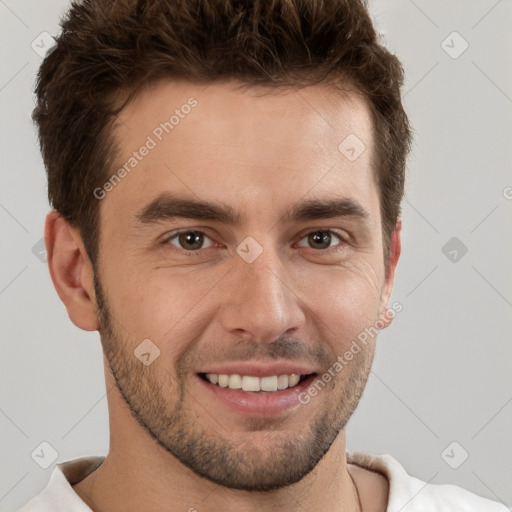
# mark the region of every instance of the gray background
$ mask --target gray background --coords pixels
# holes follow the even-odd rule
[[[406,68],[405,105],[415,130],[404,209],[403,248],[392,299],[404,305],[391,327],[380,334],[374,368],[362,400],[347,429],[348,449],[394,455],[412,475],[433,483],[452,483],[512,506],[512,343],[512,198],[511,148],[512,120],[511,32],[512,0],[371,1],[370,5],[376,24],[388,47],[398,55]],[[52,285],[47,268],[37,251],[47,207],[45,177],[30,116],[33,105],[32,87],[40,58],[30,45],[43,32],[57,34],[59,17],[69,4],[67,0],[24,1],[0,0],[1,73],[0,84],[2,185],[0,189],[0,219],[2,230],[0,293],[1,356],[0,417],[0,511],[12,511],[44,488],[55,464],[43,470],[30,456],[42,442],[47,442],[59,453],[56,462],[90,454],[107,454],[110,439],[99,334],[79,331],[70,321]],[[464,39],[470,45],[464,53],[454,58],[464,47]],[[458,238],[443,249],[452,236]]]

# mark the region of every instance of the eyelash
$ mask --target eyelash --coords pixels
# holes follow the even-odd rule
[[[169,243],[181,234],[186,233],[192,233],[201,234],[213,241],[204,231],[193,229],[186,229],[174,232],[173,232],[160,242],[164,245],[173,245],[173,249],[180,254],[190,257],[197,255],[199,252],[207,250],[212,247],[203,248],[195,250],[186,250]],[[348,240],[335,231],[330,229],[316,229],[306,233],[299,241],[300,241],[312,234],[317,233],[328,233],[335,236],[340,242],[338,245],[324,249],[320,249],[308,248],[314,251],[321,252],[327,254],[338,251],[342,249],[349,244]]]

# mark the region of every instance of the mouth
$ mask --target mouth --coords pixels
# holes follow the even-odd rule
[[[196,381],[199,385],[199,392],[205,395],[207,402],[217,416],[223,409],[243,417],[273,418],[289,412],[299,415],[299,407],[304,404],[301,398],[317,377],[319,373],[276,373],[265,371],[263,375],[252,375],[247,370],[247,374],[239,373],[223,373],[201,372],[196,374]]]
[[[315,373],[307,374],[297,374],[293,373],[289,374],[273,375],[261,377],[250,375],[230,374],[198,373],[199,377],[203,380],[221,388],[228,388],[232,390],[238,390],[249,393],[274,393],[295,387],[310,377],[316,375]]]

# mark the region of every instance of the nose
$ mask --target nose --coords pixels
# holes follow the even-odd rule
[[[242,259],[236,261],[233,271],[230,276],[227,294],[228,298],[225,302],[221,314],[221,320],[223,328],[230,333],[242,338],[261,343],[270,343],[285,333],[289,334],[297,330],[303,323],[305,319],[296,285],[293,281],[292,273],[288,271],[275,250],[265,249],[255,261],[248,263]]]

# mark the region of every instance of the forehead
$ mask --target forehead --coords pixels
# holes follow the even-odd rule
[[[237,81],[204,85],[165,80],[149,88],[136,97],[119,115],[114,133],[119,149],[116,165],[111,170],[111,175],[123,166],[127,171],[122,180],[109,195],[107,203],[115,202],[118,209],[129,203],[131,211],[164,191],[182,192],[205,199],[214,197],[241,207],[250,205],[271,206],[275,200],[290,204],[310,191],[314,195],[336,191],[343,195],[348,192],[362,196],[375,192],[368,189],[373,183],[373,140],[371,115],[366,100],[358,94],[348,92],[340,94],[324,86],[316,86],[299,89],[271,89],[267,87],[240,87]],[[352,149],[361,154],[354,160]]]
[[[328,135],[328,144],[349,134],[359,135],[369,147],[373,142],[368,137],[372,124],[368,103],[365,97],[348,88],[336,90],[326,85],[320,85],[301,88],[282,88],[263,86],[249,86],[236,81],[221,82],[204,85],[182,81],[162,81],[145,89],[125,107],[119,117],[115,132],[126,148],[136,146],[138,142],[137,137],[140,131],[167,139],[164,143],[173,144],[171,138],[164,135],[179,136],[180,142],[198,146],[198,139],[204,143],[223,142],[233,145],[243,140],[253,146],[262,137],[277,135],[276,142],[283,144],[295,144],[300,141],[319,142],[320,136]],[[171,131],[159,130],[166,122],[171,124]],[[253,133],[254,139],[247,140],[247,133]],[[300,120],[299,125],[293,123]]]

